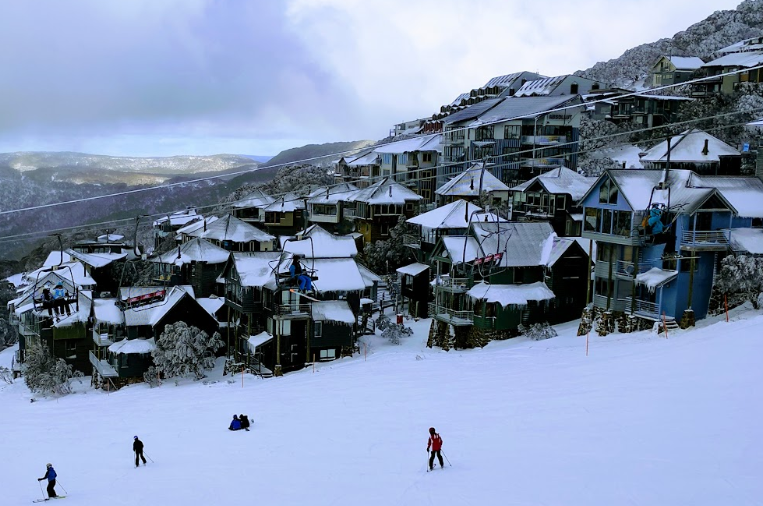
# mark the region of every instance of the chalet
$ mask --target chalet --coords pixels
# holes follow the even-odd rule
[[[355,208],[353,203],[348,202],[348,197],[358,191],[358,187],[349,183],[341,183],[328,187],[318,188],[309,194],[307,200],[307,213],[309,222],[323,226],[337,232],[348,231],[352,228],[352,220]]]
[[[401,216],[409,218],[415,215],[422,197],[387,176],[372,185],[353,194],[349,197],[355,204],[355,218],[357,225],[357,229],[363,236],[367,243],[389,238],[389,230],[397,224]]]
[[[234,216],[250,224],[263,224],[265,220],[265,209],[276,200],[260,189],[256,189],[232,204],[233,212]]]
[[[164,286],[191,285],[199,296],[206,296],[217,293],[217,285],[216,281],[222,271],[229,256],[230,252],[202,238],[195,238],[162,255],[149,259],[155,265],[155,282]]]
[[[596,178],[586,177],[565,167],[561,167],[535,177],[528,181],[509,189],[512,196],[512,217],[521,221],[549,221],[558,236],[580,236],[582,229],[582,209],[580,201],[594,183]]]
[[[207,225],[207,220],[201,220],[204,225],[191,232],[187,232],[187,236],[202,238],[217,246],[229,251],[272,251],[275,246],[275,237],[229,214]]]
[[[471,202],[479,202],[482,198],[484,193],[487,193],[490,205],[498,207],[508,202],[510,188],[493,175],[489,166],[483,170],[484,162],[474,164],[468,169],[457,175],[436,190],[437,204],[441,206],[460,200]]]
[[[732,94],[740,87],[748,83],[763,83],[763,72],[758,67],[763,64],[763,37],[748,38],[716,51],[718,57],[702,65],[697,74],[704,79],[691,85],[691,96],[703,97],[715,94]],[[743,71],[737,74],[723,76],[723,74],[736,71]]]
[[[609,170],[599,178],[582,200],[585,218],[582,237],[597,241],[597,260],[594,272],[593,297],[593,312],[605,314],[602,331],[614,331],[613,319],[621,315],[629,315],[640,321],[655,322],[663,318],[673,321],[680,317],[682,327],[693,325],[694,319],[706,317],[710,293],[720,260],[729,250],[730,239],[735,230],[748,228],[763,217],[763,208],[758,204],[763,196],[763,183],[759,179],[730,176],[704,176],[688,170]],[[635,327],[623,319],[619,325],[620,331]]]
[[[286,253],[297,254],[306,259],[319,258],[353,258],[357,256],[358,252],[355,240],[349,236],[343,236],[331,234],[320,226],[313,225],[293,238],[290,237],[283,241],[282,246],[282,250]]]
[[[640,159],[646,169],[659,169],[670,168],[691,170],[701,175],[739,175],[741,171],[741,153],[737,150],[719,139],[699,129],[690,129],[668,140],[661,142],[646,152]]]
[[[687,97],[648,94],[642,93],[637,95],[631,94],[618,98],[611,99],[612,104],[609,115],[608,120],[616,124],[629,123],[635,124],[641,127],[656,127],[673,122],[682,105],[695,99]]]
[[[335,170],[336,180],[337,183],[346,183],[354,185],[358,188],[364,188],[371,184],[374,180],[380,176],[380,166],[381,160],[380,155],[373,150],[365,150],[359,154],[343,157],[338,162]]]
[[[433,202],[433,192],[435,188],[435,173],[441,149],[442,134],[432,134],[389,143],[378,147],[373,150],[381,156],[381,176],[386,177],[390,176],[396,181],[404,185],[423,197],[423,203],[427,204]]]
[[[702,67],[705,63],[701,58],[692,56],[688,57],[680,56],[666,56],[662,55],[652,67],[651,71],[652,81],[652,87],[657,87],[677,84],[691,80],[695,72]]]
[[[135,256],[131,255],[120,247],[118,252],[114,251],[104,252],[84,252],[73,248],[65,251],[71,258],[81,263],[84,267],[85,271],[94,281],[97,286],[99,291],[104,292],[116,293],[122,272],[127,267],[125,262],[128,256],[135,258]]]
[[[400,290],[403,301],[403,305],[407,304],[409,314],[415,317],[424,318],[429,317],[427,313],[431,290],[430,283],[430,266],[426,264],[417,262],[398,268],[396,272],[400,275]]]
[[[306,208],[304,199],[293,194],[289,193],[280,197],[271,204],[264,208],[265,216],[264,224],[269,233],[275,236],[286,235],[291,235],[306,226]]]
[[[463,347],[471,327],[490,336],[515,336],[518,326],[545,321],[555,323],[574,318],[585,305],[584,293],[587,282],[588,258],[576,240],[557,237],[548,223],[492,223],[476,222],[471,224],[468,236],[446,236],[441,238],[432,257],[435,272],[434,301],[429,304],[429,313],[434,319],[433,326],[440,335],[449,323],[456,328],[456,344]]]
[[[307,346],[311,356],[308,362],[318,360],[332,360],[341,356],[353,348],[354,344],[355,330],[357,319],[346,300],[331,300],[312,303],[312,336]]]

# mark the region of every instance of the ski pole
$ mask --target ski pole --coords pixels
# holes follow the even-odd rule
[[[151,457],[147,454],[144,453],[143,455],[149,459],[152,463],[155,463]]]
[[[59,486],[60,486],[64,493],[64,494],[68,494],[68,493],[64,487],[58,479],[56,482]]]
[[[427,451],[427,455],[426,468],[426,472],[429,472],[429,457],[430,453],[428,449]]]
[[[44,498],[45,500],[45,494],[42,487],[41,482],[42,481],[38,480],[38,484],[40,487],[41,492],[43,500]]]
[[[452,465],[447,457],[444,453],[444,452],[441,451],[441,453],[448,463],[451,468],[452,466]]]

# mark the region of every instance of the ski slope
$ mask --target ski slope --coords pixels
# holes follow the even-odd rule
[[[52,462],[68,495],[65,506],[274,504],[291,505],[602,505],[763,505],[763,398],[762,391],[763,315],[744,309],[732,314],[732,321],[710,320],[695,330],[659,336],[651,332],[591,337],[589,357],[585,355],[585,338],[575,337],[576,323],[557,326],[560,337],[540,342],[517,339],[492,343],[482,350],[444,352],[425,348],[429,319],[413,324],[416,333],[395,347],[376,337],[368,339],[367,360],[362,356],[326,363],[280,378],[224,377],[216,370],[207,382],[168,381],[156,389],[141,384],[108,394],[82,386],[75,395],[33,401],[22,381],[0,387],[0,474],[3,505],[29,504],[42,495],[35,479],[43,475],[46,462]],[[434,425],[444,440],[443,451],[453,466],[426,473],[427,428]],[[131,448],[133,435],[139,435],[152,462],[135,470]],[[233,414],[245,413],[253,419],[251,432],[231,432],[226,429]],[[0,364],[9,365],[12,349],[0,353]]]

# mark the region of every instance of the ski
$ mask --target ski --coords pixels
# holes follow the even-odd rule
[[[316,302],[320,302],[320,300],[307,295],[298,291],[299,290],[294,289],[290,289],[289,291],[299,296],[310,300]]]
[[[62,499],[66,497],[67,496],[57,496],[55,497],[42,499],[38,499],[31,501],[34,503],[38,503],[51,500],[52,499]]]

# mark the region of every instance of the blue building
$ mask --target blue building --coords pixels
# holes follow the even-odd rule
[[[682,326],[688,326],[707,315],[712,287],[722,259],[729,253],[735,230],[760,226],[763,218],[763,181],[753,177],[725,176],[701,176],[690,170],[623,170],[605,171],[582,199],[584,218],[582,237],[597,241],[597,251],[593,287],[593,308],[595,313],[604,312],[614,317],[628,315],[647,322],[681,319]]]

